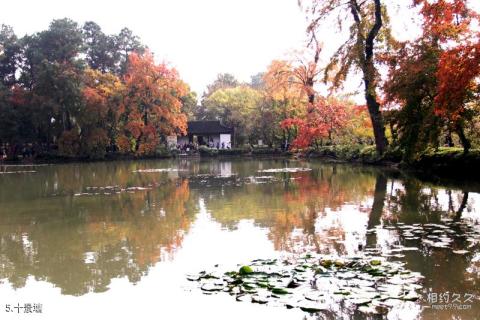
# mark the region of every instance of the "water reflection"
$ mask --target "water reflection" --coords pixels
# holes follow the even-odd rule
[[[478,192],[470,187],[443,187],[380,169],[355,166],[277,160],[247,161],[202,161],[180,160],[97,163],[37,167],[34,172],[0,175],[0,277],[14,288],[26,287],[29,276],[48,282],[61,289],[62,294],[79,296],[91,292],[106,292],[114,278],[127,278],[130,283],[139,283],[159,262],[168,261],[174,263],[185,239],[192,238],[191,226],[197,222],[221,225],[221,238],[239,231],[245,223],[251,223],[252,227],[265,232],[265,239],[255,240],[271,244],[275,252],[296,254],[310,251],[338,255],[353,255],[370,249],[405,262],[408,268],[422,273],[426,277],[424,295],[444,292],[479,295],[480,262]],[[410,225],[441,224],[450,230],[443,233],[453,239],[448,248],[434,247],[424,244],[434,233],[426,233],[415,239],[415,233],[405,233]],[[448,318],[458,314],[466,320],[480,312],[480,305],[475,301],[469,311],[437,311],[427,308],[422,311],[425,317]],[[290,167],[310,167],[312,171],[265,173],[262,169]],[[189,262],[192,268],[204,269],[204,261],[192,258]],[[414,316],[420,312],[420,306],[428,306],[427,301],[420,301],[412,311]],[[248,243],[246,232],[235,241]],[[401,247],[417,247],[417,251],[402,251]],[[284,318],[297,318],[297,313],[287,313]],[[152,168],[169,170],[141,172]],[[208,216],[199,214],[202,205]],[[351,316],[351,310],[341,311],[336,311]],[[198,247],[200,252],[211,248]],[[458,255],[455,250],[467,250]],[[251,250],[247,245],[242,250]]]
[[[91,291],[98,292],[106,291],[112,278],[125,277],[135,284],[155,263],[172,255],[179,246],[192,221],[197,204],[190,197],[187,179],[157,181],[153,176],[132,176],[131,166],[120,166],[115,163],[113,168],[100,163],[100,165],[62,166],[51,168],[40,174],[22,177],[20,181],[9,178],[1,181],[0,236],[0,278],[6,278],[14,288],[24,287],[28,277],[33,276],[38,280],[47,281],[62,289],[63,294],[80,295]],[[114,185],[145,187],[159,185],[150,189],[106,195],[74,196],[92,187]]]

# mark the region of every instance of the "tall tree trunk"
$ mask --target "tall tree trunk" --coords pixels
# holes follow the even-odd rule
[[[456,127],[456,131],[459,137],[462,144],[464,150],[464,154],[467,154],[469,151],[471,147],[471,143],[469,139],[466,137],[463,126],[460,122],[457,122]]]
[[[307,86],[308,98],[309,111],[313,110],[313,107],[315,100],[314,81],[313,76],[312,78],[308,78],[306,85]]]
[[[397,141],[397,136],[398,138],[397,132],[392,121],[390,121],[389,124],[391,134],[393,142],[396,143]]]
[[[448,129],[445,136],[445,144],[449,147],[454,147],[454,143],[452,137],[452,133],[450,129]]]
[[[385,128],[384,124],[383,117],[380,111],[380,106],[376,99],[375,94],[368,93],[369,89],[365,89],[367,90],[366,97],[367,105],[369,112],[372,124],[374,134],[376,149],[379,154],[383,154],[387,146],[387,141],[385,133]],[[369,86],[369,81],[365,80],[365,87],[368,88]]]
[[[320,58],[321,46],[318,41],[314,32],[313,31],[312,36],[310,44],[315,46],[315,52],[312,63],[313,63],[313,70],[306,70],[304,86],[306,90],[308,99],[308,113],[312,112],[314,108],[315,98],[315,89],[314,89],[317,66]]]
[[[357,30],[357,42],[358,48],[362,48],[364,52],[360,54],[360,65],[362,70],[365,87],[365,97],[370,117],[371,118],[377,152],[380,154],[384,153],[388,142],[385,135],[385,127],[383,117],[380,111],[380,105],[377,100],[376,91],[377,84],[376,81],[376,75],[373,57],[374,42],[383,24],[381,12],[381,4],[380,0],[374,0],[375,8],[375,21],[366,38],[363,32],[364,24],[361,20],[360,9],[356,0],[351,0],[350,5],[351,11],[354,18]]]

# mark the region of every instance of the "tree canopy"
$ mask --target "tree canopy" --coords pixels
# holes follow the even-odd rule
[[[58,154],[64,156],[102,158],[108,150],[141,155],[154,154],[165,135],[186,133],[186,115],[182,113],[184,103],[196,104],[196,98],[174,69],[165,64],[156,64],[153,55],[133,32],[125,27],[118,35],[106,35],[95,22],[86,22],[82,27],[70,19],[53,20],[48,29],[19,39],[10,27],[2,25],[0,31],[0,144],[5,148],[9,157],[14,157],[27,149],[34,149],[36,154],[49,153],[58,147]]]
[[[407,10],[419,19],[420,37],[401,42],[394,38],[389,16],[391,9],[384,0],[301,0],[300,4],[307,19],[304,46],[294,58],[274,58],[264,70],[260,70],[244,83],[229,73],[221,73],[208,85],[197,103],[197,95],[169,64],[155,62],[154,55],[131,30],[124,28],[117,34],[107,34],[92,20],[81,25],[69,19],[53,20],[47,29],[19,38],[11,27],[2,25],[0,29],[0,147],[13,159],[27,149],[34,149],[36,154],[55,154],[60,156],[101,158],[110,152],[146,157],[161,151],[168,135],[186,134],[187,120],[218,120],[234,129],[234,141],[236,146],[261,144],[306,152],[324,145],[343,144],[374,144],[378,155],[399,152],[407,163],[425,152],[444,146],[462,146],[465,153],[480,146],[480,33],[478,29],[480,14],[469,7],[468,0],[412,0]],[[356,103],[342,91],[343,84],[361,75],[364,102]],[[323,33],[335,20],[338,34],[344,40],[329,57]]]

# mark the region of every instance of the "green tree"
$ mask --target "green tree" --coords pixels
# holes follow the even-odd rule
[[[206,99],[202,103],[206,111],[207,119],[214,120],[219,120],[226,125],[235,128],[234,138],[235,144],[240,145],[249,142],[254,142],[254,128],[255,124],[253,120],[258,111],[258,107],[262,99],[262,94],[258,91],[253,89],[248,86],[239,86],[232,88],[219,89],[214,92]]]
[[[39,136],[43,141],[49,143],[59,138],[66,131],[74,130],[75,124],[75,119],[82,111],[81,87],[82,83],[81,78],[84,66],[83,61],[80,57],[83,46],[83,39],[81,31],[77,23],[67,19],[55,20],[50,24],[49,29],[38,33],[32,36],[27,36],[22,39],[24,50],[24,63],[20,80],[23,87],[29,89],[31,95],[30,102],[32,111],[34,115],[34,123]]]
[[[196,92],[190,90],[189,86],[185,84],[185,85],[187,89],[187,93],[183,96],[181,97],[182,105],[182,109],[181,107],[182,113],[183,113],[187,116],[187,120],[195,120],[196,113],[198,108],[199,108],[198,103],[197,95]]]
[[[84,39],[86,55],[85,59],[89,67],[95,70],[99,70],[103,72],[115,72],[119,63],[120,53],[117,47],[116,37],[107,35],[102,31],[99,25],[92,21],[88,21],[83,26],[82,31]]]
[[[17,37],[11,27],[2,24],[0,31],[0,145],[4,143],[10,143],[9,153],[8,157],[16,157],[10,151],[15,153],[13,148],[15,144],[23,141],[26,134],[30,132],[27,125],[21,120],[29,120],[24,118],[28,114],[23,114],[20,104],[22,99],[18,99],[23,92],[17,88],[13,91],[12,87],[17,83],[16,74],[20,60],[21,47]]]
[[[16,83],[16,72],[19,68],[19,66],[21,55],[21,46],[18,39],[13,30],[10,26],[4,25],[2,24],[0,28],[0,79],[1,83],[5,86],[10,86]]]
[[[123,28],[117,36],[115,41],[117,50],[118,50],[119,58],[117,65],[117,71],[120,75],[124,75],[128,69],[129,55],[133,52],[140,54],[144,53],[147,48],[142,44],[139,37],[133,34],[131,30],[127,28]]]
[[[424,39],[415,44],[406,43],[401,49],[391,55],[388,60],[390,71],[384,86],[387,102],[401,105],[400,109],[391,110],[385,115],[397,143],[403,151],[404,161],[410,161],[430,146],[438,147],[443,122],[434,112],[434,99],[436,94],[437,82],[436,74],[441,50],[437,44],[429,39]]]
[[[202,102],[196,110],[195,115],[196,120],[210,120],[215,117],[211,114],[209,110],[207,110],[205,105],[203,102],[211,96],[215,92],[220,89],[233,88],[239,85],[239,81],[231,74],[227,73],[220,73],[214,81],[214,82],[208,85],[206,90],[202,96]]]
[[[207,98],[216,91],[220,89],[233,88],[239,85],[240,84],[238,80],[236,79],[234,75],[227,73],[220,73],[219,75],[218,73],[216,80],[211,84],[207,86],[207,89],[203,96],[205,98]]]

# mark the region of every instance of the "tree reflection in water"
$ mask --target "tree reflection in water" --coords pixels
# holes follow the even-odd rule
[[[166,162],[120,162],[54,166],[40,169],[34,175],[2,175],[0,182],[0,276],[17,288],[24,286],[29,276],[49,282],[60,288],[64,294],[79,295],[107,290],[112,278],[126,277],[131,282],[136,283],[159,261],[173,259],[196,218],[200,202],[204,203],[212,222],[220,223],[224,232],[234,232],[247,219],[264,231],[276,251],[295,253],[312,251],[337,255],[355,255],[373,247],[383,252],[402,246],[417,246],[419,251],[404,251],[396,258],[406,262],[409,269],[420,272],[426,277],[424,297],[430,292],[469,293],[479,295],[480,259],[479,244],[468,240],[476,235],[460,226],[468,224],[477,231],[480,215],[475,202],[480,200],[477,189],[463,186],[446,188],[394,172],[375,168],[334,164],[287,162],[279,160],[249,161],[175,161]],[[432,248],[405,238],[398,226],[430,223],[442,224],[457,222],[454,247],[468,249],[466,254],[454,254],[451,249]],[[258,170],[285,167],[311,166],[311,171],[267,174]],[[166,172],[143,174],[134,171],[151,167],[176,168]],[[465,319],[479,312],[479,307],[474,305],[472,311],[465,311]],[[443,311],[438,317],[447,318],[456,313]],[[351,310],[339,310],[339,314],[350,314]],[[99,189],[108,186],[118,186],[110,189]]]
[[[63,294],[80,295],[90,292],[107,291],[112,278],[126,277],[133,283],[138,282],[154,264],[172,254],[179,246],[192,221],[196,205],[189,193],[188,179],[182,179],[155,181],[159,176],[132,175],[133,165],[122,166],[112,163],[113,167],[98,165],[84,165],[76,167],[64,166],[55,167],[53,174],[45,173],[44,180],[24,181],[11,184],[13,188],[5,187],[9,181],[2,180],[2,199],[0,233],[0,278],[7,278],[14,288],[24,287],[29,276],[49,282],[60,288]],[[123,187],[157,185],[149,190],[116,193],[111,195],[94,195],[74,196],[75,193],[84,192],[91,186],[102,187],[116,184]],[[35,199],[27,202],[16,194],[24,186],[26,196]],[[40,189],[43,197],[35,198]]]
[[[469,197],[469,191],[429,184],[408,176],[400,176],[394,172],[338,165],[322,165],[311,172],[283,173],[277,176],[282,182],[256,185],[247,185],[231,189],[213,187],[202,192],[208,200],[207,205],[214,219],[233,231],[241,220],[252,220],[258,226],[269,230],[269,236],[277,250],[299,253],[313,250],[317,252],[338,255],[353,255],[361,252],[366,248],[379,248],[384,252],[404,246],[417,246],[419,251],[404,251],[399,257],[412,270],[421,272],[426,278],[423,298],[426,299],[429,292],[440,293],[444,292],[479,295],[480,257],[479,244],[472,245],[464,239],[454,243],[457,249],[470,247],[464,256],[445,249],[426,247],[419,241],[410,243],[395,230],[387,227],[394,224],[445,224],[449,219],[472,225],[479,232],[480,212],[475,210],[475,199],[480,200],[476,192],[476,198]],[[424,313],[446,319],[458,314],[455,310],[435,312],[428,308]],[[474,304],[472,310],[463,311],[466,320],[479,312],[479,306]],[[470,237],[464,230],[457,228],[455,238]],[[378,228],[378,232],[366,232]]]

